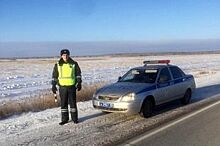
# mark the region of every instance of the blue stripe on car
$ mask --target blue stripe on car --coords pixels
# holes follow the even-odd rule
[[[182,80],[185,78],[182,78],[174,80],[174,84],[176,84],[184,81]]]
[[[182,82],[183,82],[192,78],[192,76],[187,76],[174,80],[174,84],[176,84]],[[185,79],[185,80],[184,81],[184,79]]]
[[[148,87],[136,93],[137,94],[138,94],[152,90],[156,89],[156,85],[155,85]]]

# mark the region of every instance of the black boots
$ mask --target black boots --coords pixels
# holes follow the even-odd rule
[[[78,122],[78,120],[73,121],[76,125]]]
[[[62,121],[58,124],[61,125],[63,125],[69,122],[67,121]],[[77,120],[72,121],[76,124],[80,121]]]
[[[69,122],[67,121],[63,121],[59,123],[59,125],[63,125]]]

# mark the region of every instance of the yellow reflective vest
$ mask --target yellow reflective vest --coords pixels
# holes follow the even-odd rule
[[[57,65],[58,69],[59,77],[58,75],[59,84],[62,86],[68,86],[75,85],[76,81],[75,70],[75,64],[65,63],[61,65],[60,66],[58,62]]]

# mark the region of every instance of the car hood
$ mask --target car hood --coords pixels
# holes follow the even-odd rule
[[[103,87],[96,92],[97,95],[114,96],[123,96],[129,93],[134,93],[138,94],[136,93],[143,91],[148,88],[154,85],[155,84],[143,83],[138,83],[122,82],[116,82],[116,83],[109,85]]]

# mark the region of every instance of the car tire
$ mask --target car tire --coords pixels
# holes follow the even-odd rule
[[[181,103],[185,105],[188,104],[189,104],[189,103],[191,99],[192,94],[190,89],[186,89],[188,90],[186,91],[183,98],[181,99]]]
[[[145,101],[143,105],[142,111],[143,117],[147,118],[152,116],[153,110],[153,101],[149,99],[145,100]]]

